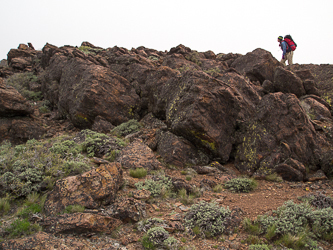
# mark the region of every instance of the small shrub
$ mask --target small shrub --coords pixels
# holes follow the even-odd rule
[[[157,218],[150,218],[139,222],[138,225],[138,230],[141,231],[147,232],[150,229],[157,226],[161,226],[165,225],[165,224],[164,220]]]
[[[201,232],[202,237],[208,232],[211,236],[215,236],[219,234],[223,233],[226,225],[226,219],[231,216],[231,212],[228,208],[220,207],[215,203],[208,203],[202,200],[200,203],[192,205],[190,209],[185,216],[185,224],[192,229],[198,226]]]
[[[33,204],[38,203],[38,202],[40,198],[40,197],[39,193],[35,192],[32,193],[27,195],[26,202],[25,200],[25,205],[27,205],[28,206]]]
[[[249,235],[245,241],[246,242],[249,244],[260,244],[262,242],[258,236],[254,235]]]
[[[0,213],[2,213],[6,214],[10,209],[10,203],[7,198],[0,198]]]
[[[256,235],[259,235],[262,231],[259,223],[257,222],[252,223],[252,222],[249,218],[245,218],[242,223],[243,225],[243,227],[248,233]]]
[[[146,176],[147,174],[147,170],[143,168],[137,168],[134,170],[135,169],[130,169],[130,176],[132,176],[134,178],[142,178]]]
[[[218,193],[222,191],[223,189],[222,185],[221,184],[217,184],[217,185],[213,187],[213,191],[216,193]]]
[[[189,181],[193,180],[192,179],[192,177],[190,176],[186,176],[186,180]]]
[[[17,215],[23,218],[29,218],[32,214],[39,213],[42,211],[42,207],[38,204],[31,204],[28,206],[23,207],[20,211],[18,211]]]
[[[250,245],[249,248],[249,250],[270,250],[269,246],[265,244],[253,244],[255,245]]]
[[[10,234],[10,237],[12,237],[24,235],[28,235],[32,234],[41,230],[41,227],[37,224],[32,224],[27,220],[29,219],[17,219],[7,228],[4,230]]]
[[[135,185],[138,190],[145,189],[150,191],[152,196],[158,196],[161,194],[162,190],[162,189],[167,190],[171,190],[173,187],[173,185],[170,179],[170,178],[167,177],[163,175],[159,175],[161,176],[154,176],[153,179],[149,179],[145,180],[145,183],[141,182],[137,182]]]
[[[133,119],[132,119],[127,122],[121,124],[112,130],[111,131],[110,133],[114,135],[120,136],[124,136],[128,135],[132,133],[134,133],[140,130],[142,126],[137,120]]]
[[[267,181],[276,182],[282,182],[283,180],[281,176],[280,176],[276,173],[271,173],[273,174],[266,175],[265,178]]]
[[[191,194],[187,194],[187,193],[186,189],[182,188],[178,193],[178,198],[179,196],[180,202],[181,202],[185,205],[192,204],[193,202],[194,196]]]
[[[85,208],[84,206],[77,204],[73,205],[70,205],[65,207],[64,213],[79,213],[84,212]]]
[[[225,185],[225,187],[233,192],[249,192],[253,190],[257,187],[258,183],[254,179],[241,177],[239,178],[235,178],[228,181]]]
[[[149,229],[146,235],[143,237],[141,242],[144,248],[147,249],[154,249],[157,247],[161,247],[170,245],[174,245],[177,241],[174,239],[172,239],[168,240],[169,236],[169,233],[162,227],[154,227],[150,229]]]
[[[17,73],[10,76],[6,79],[6,84],[11,86],[15,88],[18,92],[28,100],[37,101],[41,100],[43,97],[41,92],[40,91],[36,92],[30,90],[30,85],[32,84],[36,84],[38,80],[37,76],[36,76],[31,72],[26,72],[24,73]]]

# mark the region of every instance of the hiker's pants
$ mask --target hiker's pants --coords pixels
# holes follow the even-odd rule
[[[286,53],[285,58],[280,61],[282,63],[285,65],[285,62],[288,61],[288,65],[292,65],[293,63],[293,55],[294,51],[289,51],[291,52]]]

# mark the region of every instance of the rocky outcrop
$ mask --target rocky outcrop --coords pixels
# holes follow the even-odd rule
[[[0,117],[22,116],[25,116],[29,115],[33,113],[33,109],[29,102],[14,88],[9,86],[6,86],[3,80],[0,77]]]
[[[81,128],[91,128],[96,118],[100,116],[113,125],[118,125],[129,120],[131,118],[138,118],[137,114],[139,110],[139,98],[135,91],[127,80],[103,65],[97,58],[90,54],[86,55],[81,51],[73,47],[69,47],[55,48],[49,45],[44,47],[43,64],[45,70],[41,77],[42,89],[45,98],[51,101],[52,105],[58,108],[60,113],[67,115],[75,126]]]
[[[7,57],[8,65],[16,71],[32,71],[33,66],[35,62],[34,61],[35,58],[37,54],[37,51],[32,47],[34,46],[29,46],[25,44],[20,44],[17,49],[12,49],[8,52]]]
[[[60,233],[65,234],[70,234],[68,233],[74,234],[99,232],[103,232],[109,234],[116,228],[123,224],[118,219],[107,216],[89,213],[74,213],[72,214],[66,214],[60,215],[53,217],[48,217],[43,220],[40,224],[44,227],[45,232],[49,233],[58,234]]]
[[[115,198],[118,190],[122,183],[122,170],[119,163],[112,163],[108,164],[103,164],[99,167],[88,172],[76,176],[72,176],[59,180],[52,191],[48,195],[44,207],[46,215],[55,215],[64,210],[66,206],[79,204],[87,208],[97,208],[103,205],[110,204]]]
[[[250,52],[243,56],[236,58],[230,66],[230,67],[235,68],[237,71],[246,76],[252,81],[258,81],[262,84],[266,80],[274,81],[274,76],[275,70],[280,64],[272,55],[271,53],[265,50],[261,49],[257,49],[251,52]]]
[[[254,174],[257,176],[264,176],[276,171],[280,173],[294,169],[295,174],[290,176],[296,176],[295,178],[291,177],[285,178],[291,180],[302,180],[306,178],[304,168],[299,165],[316,166],[320,163],[321,150],[327,143],[321,136],[317,134],[313,125],[295,95],[291,94],[284,94],[280,92],[277,93],[265,95],[258,106],[255,117],[242,125],[239,136],[239,145],[237,146],[236,161],[236,167],[244,173]],[[297,161],[302,164],[287,164],[287,160],[293,162]]]
[[[323,156],[333,141],[330,128],[332,127],[331,90],[332,69],[330,65],[295,65],[284,67],[267,51],[259,48],[244,55],[230,53],[215,55],[213,51],[199,52],[182,45],[171,48],[167,53],[142,47],[130,50],[116,46],[112,48],[103,49],[88,42],[83,42],[80,48],[69,46],[57,47],[47,43],[41,52],[34,50],[33,46],[22,45],[8,54],[8,67],[13,72],[26,71],[30,67],[34,67],[45,98],[62,119],[68,118],[75,128],[89,128],[99,132],[108,133],[116,126],[133,118],[145,123],[145,131],[127,137],[132,143],[121,152],[117,160],[126,168],[143,167],[149,169],[158,169],[160,165],[155,156],[154,151],[158,153],[165,163],[181,167],[191,164],[199,167],[207,165],[215,160],[223,164],[233,160],[241,172],[262,176],[271,171],[278,172],[287,179],[300,180],[306,179],[306,175],[300,166],[309,167],[315,171],[322,167],[325,173],[329,172]],[[5,139],[15,135],[8,133],[16,127],[1,126]],[[164,126],[156,127],[150,125],[147,113]],[[23,67],[18,66],[18,61],[32,62]],[[34,138],[41,135],[31,132],[24,135]],[[12,119],[1,124],[12,124],[16,120]],[[290,170],[297,171],[293,174],[282,174]],[[296,161],[300,164],[288,164]],[[31,125],[31,131],[35,130]]]

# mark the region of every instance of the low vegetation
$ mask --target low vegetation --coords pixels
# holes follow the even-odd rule
[[[35,75],[31,72],[26,72],[24,73],[17,73],[12,75],[7,78],[6,79],[6,84],[13,87],[24,97],[29,100],[34,101],[39,101],[43,99],[43,96],[41,91],[36,91],[31,88],[35,85],[39,85],[37,76]]]
[[[246,193],[254,190],[258,185],[257,181],[251,178],[243,177],[238,177],[240,178],[235,178],[230,180],[225,184],[225,188],[230,190],[233,192],[246,192]]]
[[[198,234],[203,237],[210,237],[218,235],[223,233],[226,226],[226,221],[231,215],[231,211],[227,208],[221,207],[214,203],[209,203],[202,200],[200,203],[192,205],[187,213],[185,217],[185,223],[188,227],[192,229],[195,234]]]

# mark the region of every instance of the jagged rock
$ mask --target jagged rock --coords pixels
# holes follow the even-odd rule
[[[232,53],[224,54],[222,53],[217,55],[216,60],[217,60],[227,63],[228,66],[230,67],[233,62],[238,58],[244,55]]]
[[[53,217],[46,217],[41,223],[45,231],[45,232],[54,234],[61,233],[63,234],[66,233],[76,234],[96,232],[103,232],[107,234],[111,234],[111,232],[122,224],[121,220],[107,216],[89,213],[75,213],[71,214],[66,214],[60,215]]]
[[[42,126],[39,122],[32,118],[28,117],[15,117],[11,118],[0,118],[0,142],[7,140],[11,142],[11,143],[15,145],[19,144],[24,143],[28,140],[33,139],[39,139],[47,132],[46,128]]]
[[[182,136],[198,147],[208,154],[212,157],[220,158],[222,162],[228,162],[234,141],[233,135],[239,122],[246,120],[253,114],[255,106],[254,102],[258,102],[260,97],[249,82],[244,78],[235,73],[230,72],[225,74],[218,79],[212,77],[201,71],[187,71],[182,77],[174,80],[174,84],[165,84],[161,93],[169,93],[165,101],[163,94],[159,100],[167,103],[166,110],[166,122],[172,133]],[[236,88],[239,86],[243,88]]]
[[[44,65],[48,65],[41,78],[42,88],[44,97],[50,100],[53,105],[58,107],[60,113],[67,114],[74,125],[79,128],[91,128],[96,117],[101,116],[106,120],[115,125],[118,125],[129,120],[130,118],[134,118],[139,110],[139,98],[135,91],[127,80],[116,74],[108,68],[103,66],[91,54],[87,55],[77,49],[69,46],[60,48],[56,48],[48,46],[44,51],[42,60]]]
[[[0,77],[0,117],[24,116],[25,116],[29,115],[33,113],[33,109],[29,102],[14,88],[9,86],[6,86],[2,79]]]
[[[308,80],[308,79],[303,82],[303,85],[306,92],[306,94],[311,95],[321,96],[320,95],[320,94],[316,84],[313,80]]]
[[[91,249],[87,242],[78,241],[72,238],[68,239],[62,239],[51,234],[43,232],[40,232],[28,237],[8,240],[0,243],[0,249],[7,250],[11,250],[18,249],[22,250],[39,249],[54,249],[55,247],[60,250],[70,250],[74,249],[87,250]]]
[[[109,122],[101,116],[97,116],[94,121],[94,122],[92,126],[92,130],[101,133],[105,133],[105,134],[110,132],[115,126],[114,126]]]
[[[103,49],[103,48],[96,46],[95,46],[92,44],[86,41],[84,42],[83,43],[82,41],[81,46],[85,46],[90,47],[94,49]]]
[[[300,97],[306,94],[303,84],[303,82],[297,75],[290,71],[282,67],[278,67],[275,71],[274,78],[274,86],[276,91],[279,91],[285,93],[292,93],[296,95],[298,97]]]
[[[275,172],[279,174],[284,180],[291,181],[302,181],[305,179],[306,175],[306,170],[304,165],[300,162],[294,159],[289,158],[288,160],[283,163],[279,164],[275,166]]]
[[[179,178],[171,177],[172,183],[174,188],[176,192],[182,189],[184,189],[188,192],[186,193],[191,193],[193,192],[193,188],[188,182],[184,180]]]
[[[265,50],[258,48],[251,52],[250,52],[243,56],[237,58],[230,66],[235,69],[242,74],[246,75],[251,81],[258,81],[262,84],[265,80],[269,80],[273,82],[274,78],[274,74],[275,70],[280,64],[272,55],[271,53]]]
[[[262,84],[263,89],[266,94],[270,93],[274,93],[275,91],[274,83],[269,80],[265,80]]]
[[[292,158],[304,165],[318,165],[320,161],[321,148],[328,144],[320,135],[316,134],[315,130],[296,96],[291,94],[279,93],[265,95],[257,108],[257,112],[254,119],[251,122],[243,124],[240,131],[245,131],[239,134],[237,151],[235,165],[242,173],[254,173],[258,176],[272,173],[277,165],[282,164],[287,159]],[[297,180],[304,179],[304,171],[297,170],[298,174],[294,175]]]
[[[309,96],[305,96],[301,98],[300,99],[300,103],[311,120],[327,120],[332,121],[333,118],[331,113],[331,109],[329,105],[322,99],[321,99],[316,96],[311,95]]]
[[[131,193],[133,193],[133,197],[136,199],[139,199],[146,200],[151,196],[151,192],[148,190],[142,189],[140,190],[135,190]],[[134,185],[133,186],[134,188]]]
[[[116,197],[116,193],[121,185],[123,180],[121,165],[118,163],[112,163],[108,164],[104,164],[97,168],[82,174],[75,176],[71,176],[57,181],[53,190],[48,195],[44,207],[46,215],[54,215],[64,210],[66,206],[71,205],[79,204],[87,208],[97,208],[102,205],[110,204]]]
[[[188,164],[194,165],[201,164],[208,164],[209,158],[203,153],[199,151],[188,141],[169,132],[162,132],[158,137],[157,151],[167,164],[171,164],[180,167],[184,167]]]
[[[147,216],[146,209],[146,203],[132,198],[123,198],[116,200],[108,210],[107,212],[113,217],[118,219],[124,222],[131,222],[129,221],[137,222],[141,220],[145,217]]]
[[[316,171],[314,174],[310,174],[308,177],[308,181],[313,181],[326,180],[328,179],[324,172],[321,170]]]
[[[153,152],[147,145],[143,144],[140,140],[136,140],[128,145],[126,148],[124,148],[117,159],[117,161],[121,163],[122,167],[129,169],[130,168],[134,169],[137,168],[143,168],[151,170],[156,170],[161,168],[161,164],[156,158]]]
[[[20,44],[17,49],[11,49],[7,55],[7,57],[8,65],[15,70],[24,71],[31,71],[34,63],[33,59],[34,59],[37,53],[33,48],[31,48],[24,44]]]

